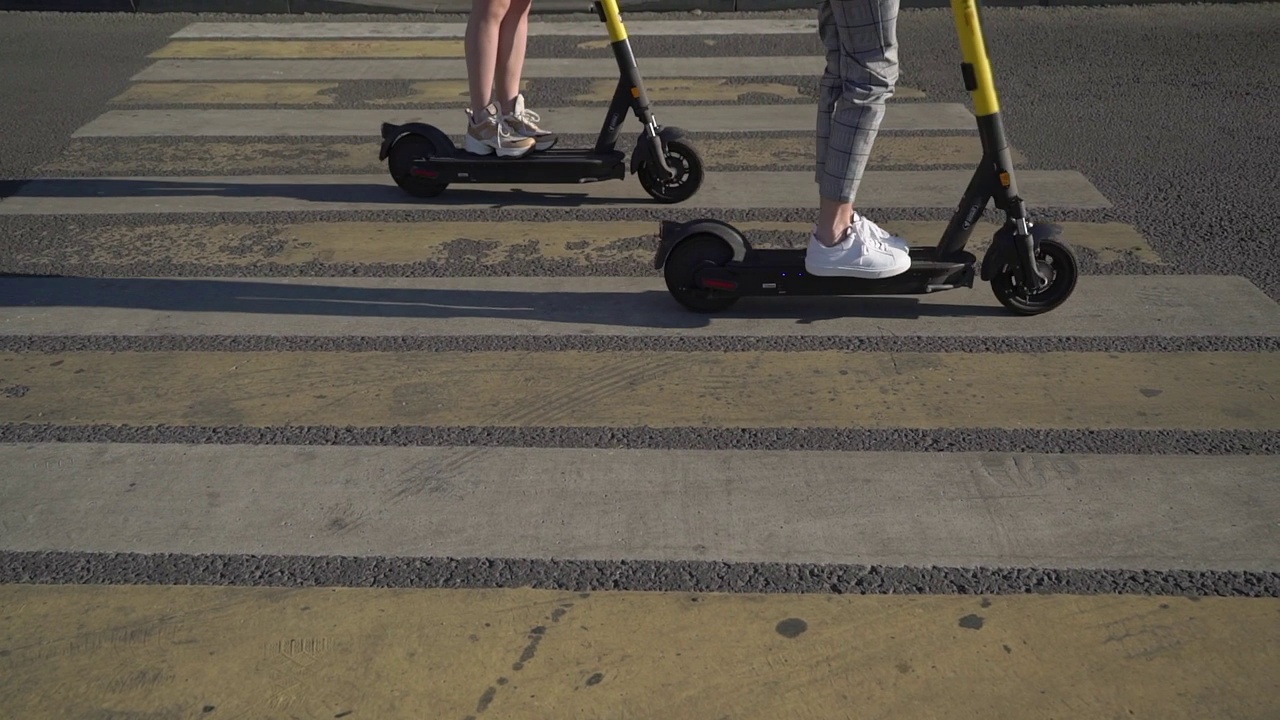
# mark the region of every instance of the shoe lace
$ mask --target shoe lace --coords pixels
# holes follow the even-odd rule
[[[531,129],[537,129],[541,119],[539,114],[531,110],[524,108],[519,111],[514,113],[510,116],[526,125]]]
[[[863,239],[864,246],[868,249],[872,249],[887,253],[892,250],[886,241],[879,237],[874,236]]]

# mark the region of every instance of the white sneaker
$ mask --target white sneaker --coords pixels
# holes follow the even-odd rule
[[[853,222],[857,229],[856,233],[860,237],[875,237],[888,245],[905,251],[909,251],[909,244],[905,239],[891,234],[866,217],[862,216],[855,211],[853,215]]]
[[[465,137],[465,150],[469,153],[480,155],[496,154],[501,157],[520,157],[534,150],[536,140],[514,134],[510,127],[495,114],[491,105],[481,117],[473,117],[470,108],[466,110],[469,120]]]
[[[846,229],[835,246],[827,247],[817,239],[816,233],[811,235],[805,258],[806,271],[815,276],[848,276],[867,279],[891,277],[905,272],[912,264],[907,250],[889,244],[874,233],[860,233],[859,229],[865,230],[866,226],[855,223]]]
[[[536,143],[535,148],[538,152],[552,148],[557,142],[557,135],[537,125],[541,119],[538,114],[526,108],[523,94],[518,94],[515,99],[514,112],[510,115],[506,116],[502,119],[511,129],[516,136],[533,139]]]

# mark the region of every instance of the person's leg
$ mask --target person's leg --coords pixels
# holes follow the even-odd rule
[[[842,68],[842,48],[839,27],[833,14],[832,4],[835,0],[820,3],[818,31],[826,51],[826,64],[820,82],[816,129],[815,181],[819,186],[820,206],[818,223],[814,230],[821,242],[831,246],[843,227],[848,225],[848,212],[844,218],[845,222],[840,224],[838,201],[836,208],[822,193],[827,174],[826,163],[829,151],[834,110],[844,91]]]
[[[855,213],[855,199],[883,116],[887,99],[892,96],[898,76],[896,25],[899,0],[827,0],[820,9],[819,31],[827,50],[828,64],[823,76],[817,127],[817,159],[815,179],[819,187],[819,214],[806,260],[812,274],[881,277],[899,274],[910,266],[904,243]]]
[[[499,29],[499,39],[497,55],[496,100],[500,113],[516,135],[535,139],[537,150],[549,149],[558,139],[549,131],[539,127],[540,116],[526,108],[520,85],[526,52],[529,11],[533,0],[510,0],[510,5]]]
[[[528,17],[532,0],[508,0],[509,5],[500,22],[497,49],[496,48],[498,71],[495,77],[496,91],[496,101],[502,114],[509,115],[513,113],[516,98],[520,93],[520,83],[526,54]]]
[[[473,0],[472,12],[469,18],[464,44],[469,83],[470,105],[468,112],[470,118],[465,141],[465,149],[469,152],[479,154],[497,153],[502,156],[520,156],[533,149],[533,141],[512,134],[510,128],[500,121],[500,113],[490,112],[493,87],[498,66],[500,42],[500,29],[511,0]]]

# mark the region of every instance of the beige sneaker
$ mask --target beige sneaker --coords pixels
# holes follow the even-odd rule
[[[519,94],[516,98],[513,113],[504,118],[514,134],[521,137],[534,139],[536,143],[536,150],[541,151],[549,149],[557,143],[558,137],[551,132],[539,127],[540,115],[526,108],[523,94]]]
[[[514,134],[511,128],[504,122],[499,121],[491,107],[478,119],[472,115],[470,109],[466,110],[469,119],[465,142],[465,150],[470,153],[480,155],[487,155],[495,153],[500,157],[521,157],[536,148],[534,139]]]

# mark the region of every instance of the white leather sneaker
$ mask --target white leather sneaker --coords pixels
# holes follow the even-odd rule
[[[886,244],[904,251],[909,251],[909,244],[905,239],[891,234],[866,217],[859,214],[855,211],[853,215],[853,224],[858,228],[856,232],[859,237],[876,237]]]
[[[905,249],[891,245],[874,232],[868,230],[866,224],[854,223],[843,232],[838,243],[832,247],[825,246],[817,238],[816,233],[811,235],[805,258],[806,271],[815,276],[847,276],[869,279],[891,277],[905,272],[911,265],[909,254]]]

